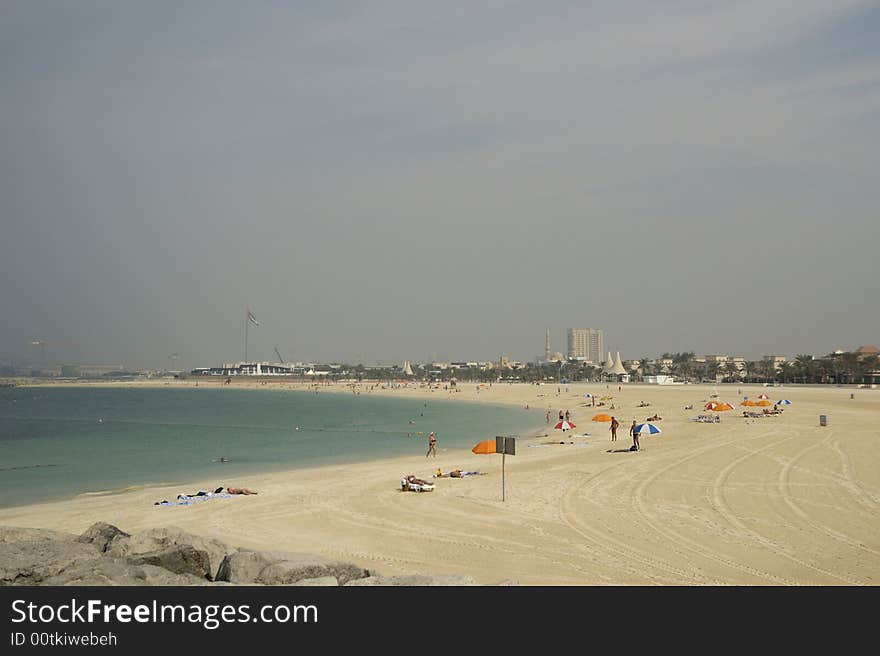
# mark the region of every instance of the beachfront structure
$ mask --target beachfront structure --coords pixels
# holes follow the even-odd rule
[[[604,337],[603,330],[590,328],[568,328],[568,357],[572,359],[581,359],[593,362],[601,362],[604,348]]]
[[[549,327],[546,331],[545,344],[545,360],[550,360],[551,350],[551,344],[550,331]]]
[[[676,384],[674,377],[675,376],[658,374],[659,375],[648,375],[644,376],[644,382],[648,384],[669,385]]]
[[[191,375],[220,376],[290,376],[313,375],[328,375],[328,371],[317,371],[312,367],[304,365],[296,365],[262,362],[241,362],[237,363],[226,363],[219,367],[196,368],[191,371]]]

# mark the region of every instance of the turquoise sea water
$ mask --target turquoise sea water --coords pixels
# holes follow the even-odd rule
[[[4,492],[0,499],[0,508],[138,485],[171,484],[213,477],[226,482],[233,475],[426,453],[428,431],[436,431],[440,456],[445,448],[469,447],[480,440],[502,434],[525,434],[544,424],[544,416],[524,409],[449,401],[445,399],[415,400],[353,394],[231,389],[15,388],[0,390],[0,483]],[[228,463],[211,462],[223,456]]]

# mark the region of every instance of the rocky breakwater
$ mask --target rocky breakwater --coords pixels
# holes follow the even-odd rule
[[[388,585],[408,586],[475,585],[472,577],[415,575],[385,577],[348,562],[332,560],[315,555],[272,551],[265,552],[237,549],[218,540],[194,535],[175,527],[160,528],[129,534],[110,524],[100,522],[91,526],[80,536],[46,529],[0,527],[0,585],[90,586],[101,585],[147,586],[236,585],[288,585],[301,586]]]

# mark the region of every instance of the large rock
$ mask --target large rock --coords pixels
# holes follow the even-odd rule
[[[91,526],[77,538],[77,542],[89,543],[94,545],[101,552],[105,552],[112,541],[118,536],[129,537],[129,534],[110,524],[103,522],[97,522]]]
[[[335,587],[339,585],[338,581],[335,577],[330,576],[326,577],[323,577],[311,579],[305,579],[297,581],[295,585],[298,586],[327,587]]]
[[[237,584],[246,584],[261,583],[267,585],[290,585],[306,579],[313,579],[331,576],[337,580],[339,585],[345,585],[347,582],[369,576],[369,572],[351,563],[329,560],[314,555],[279,552],[260,552],[241,550],[226,557],[221,565],[216,579]]]
[[[45,585],[47,580],[74,566],[84,566],[101,560],[101,554],[93,545],[80,543],[75,541],[76,536],[45,529],[23,529],[15,527],[0,527],[0,585]]]
[[[390,577],[372,576],[347,582],[343,585],[350,586],[464,586],[477,585],[471,576],[440,575],[436,576],[422,575],[403,575]]]
[[[157,566],[176,574],[188,574],[204,579],[212,580],[216,571],[212,570],[210,558],[207,552],[196,549],[189,545],[183,544],[172,544],[167,547],[154,551],[126,556],[125,561],[133,565],[150,565]]]
[[[176,563],[175,568],[184,560],[192,561],[191,553],[184,549],[176,552],[167,551],[172,547],[187,547],[205,554],[206,562],[204,568],[205,576],[212,580],[216,579],[221,564],[226,556],[236,552],[236,549],[216,539],[193,535],[177,527],[149,529],[129,536],[119,535],[110,542],[106,550],[107,555],[115,557],[131,557],[149,555],[153,558],[161,558],[167,563]],[[157,561],[150,560],[145,562],[155,563]],[[195,574],[196,570],[187,570]]]
[[[207,579],[185,574],[176,574],[163,568],[147,564],[143,565],[133,565],[121,559],[103,557],[93,561],[77,562],[55,575],[43,581],[42,585],[63,586],[179,586],[210,585]]]

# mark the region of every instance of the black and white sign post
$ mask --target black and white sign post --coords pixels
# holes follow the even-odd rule
[[[496,453],[502,453],[502,501],[506,501],[505,480],[505,459],[507,454],[515,455],[515,438],[508,436],[496,436]]]

